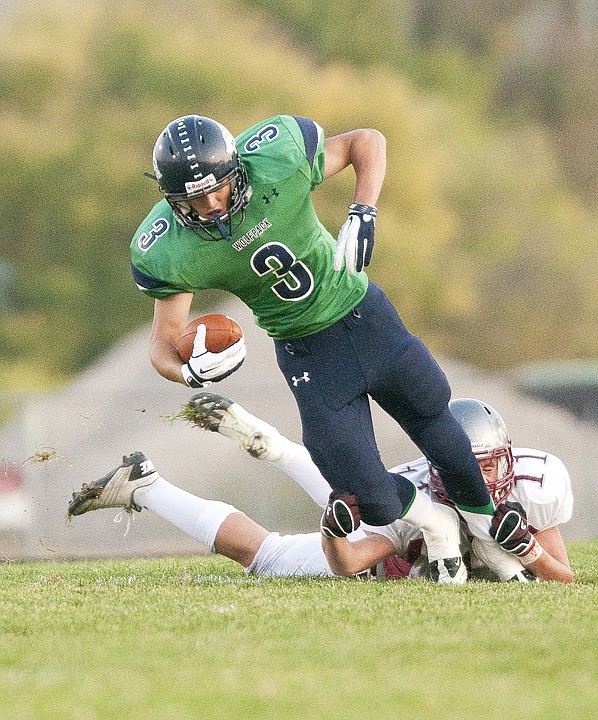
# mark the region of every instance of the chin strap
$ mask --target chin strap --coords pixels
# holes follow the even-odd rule
[[[227,227],[223,221],[219,217],[215,217],[214,220],[219,232],[226,241],[230,241],[232,239],[229,231]]]

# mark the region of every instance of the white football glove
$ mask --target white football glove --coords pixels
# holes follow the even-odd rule
[[[375,220],[377,213],[377,207],[354,203],[349,206],[349,215],[339,232],[334,260],[334,270],[338,272],[342,270],[344,259],[346,262],[346,269],[349,274],[359,272],[370,263],[374,244]]]
[[[239,368],[245,359],[246,353],[245,341],[243,336],[233,344],[218,353],[209,352],[205,347],[206,329],[205,324],[200,324],[197,328],[192,354],[188,362],[181,367],[182,376],[185,382],[189,387],[196,388],[203,387],[222,380]]]

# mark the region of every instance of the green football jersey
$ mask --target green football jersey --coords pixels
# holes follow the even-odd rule
[[[319,221],[312,204],[310,192],[324,179],[324,137],[321,128],[314,122],[305,118],[280,115],[253,126],[238,137],[236,143],[253,190],[244,222],[232,235],[231,240],[209,241],[177,223],[167,200],[159,201],[141,224],[130,243],[133,276],[139,288],[153,298],[165,298],[181,292],[198,292],[208,289],[221,289],[236,295],[252,309],[257,324],[275,339],[290,339],[312,334],[330,326],[353,308],[365,296],[368,280],[364,272],[353,274],[333,271],[333,261],[336,242]]]

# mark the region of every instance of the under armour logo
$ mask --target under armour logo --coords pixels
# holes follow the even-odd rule
[[[278,197],[279,193],[276,188],[272,188],[271,191],[271,196],[264,195],[262,196],[262,200],[268,205],[271,201],[270,197]]]
[[[294,376],[292,376],[293,385],[296,387],[301,380],[305,381],[306,383],[310,381],[309,377],[308,372],[304,372],[302,376],[298,377]]]

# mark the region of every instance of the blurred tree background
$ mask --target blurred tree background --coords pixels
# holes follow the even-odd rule
[[[170,0],[42,0],[34,4],[18,0],[4,5],[0,35],[0,160],[4,181],[0,201],[0,388],[52,386],[65,381],[122,336],[151,319],[152,303],[136,289],[130,277],[128,243],[137,226],[159,196],[155,185],[141,174],[151,168],[151,152],[156,135],[174,117],[193,112],[218,118],[236,134],[254,122],[280,112],[312,116],[331,134],[361,126],[375,126],[387,136],[389,168],[380,206],[376,251],[369,275],[385,287],[410,329],[421,336],[434,351],[488,369],[510,368],[535,360],[597,357],[598,162],[598,6],[594,0],[491,0],[463,3],[452,0],[245,0],[215,0],[181,5]],[[353,179],[348,170],[315,191],[314,202],[333,234],[344,221]]]

